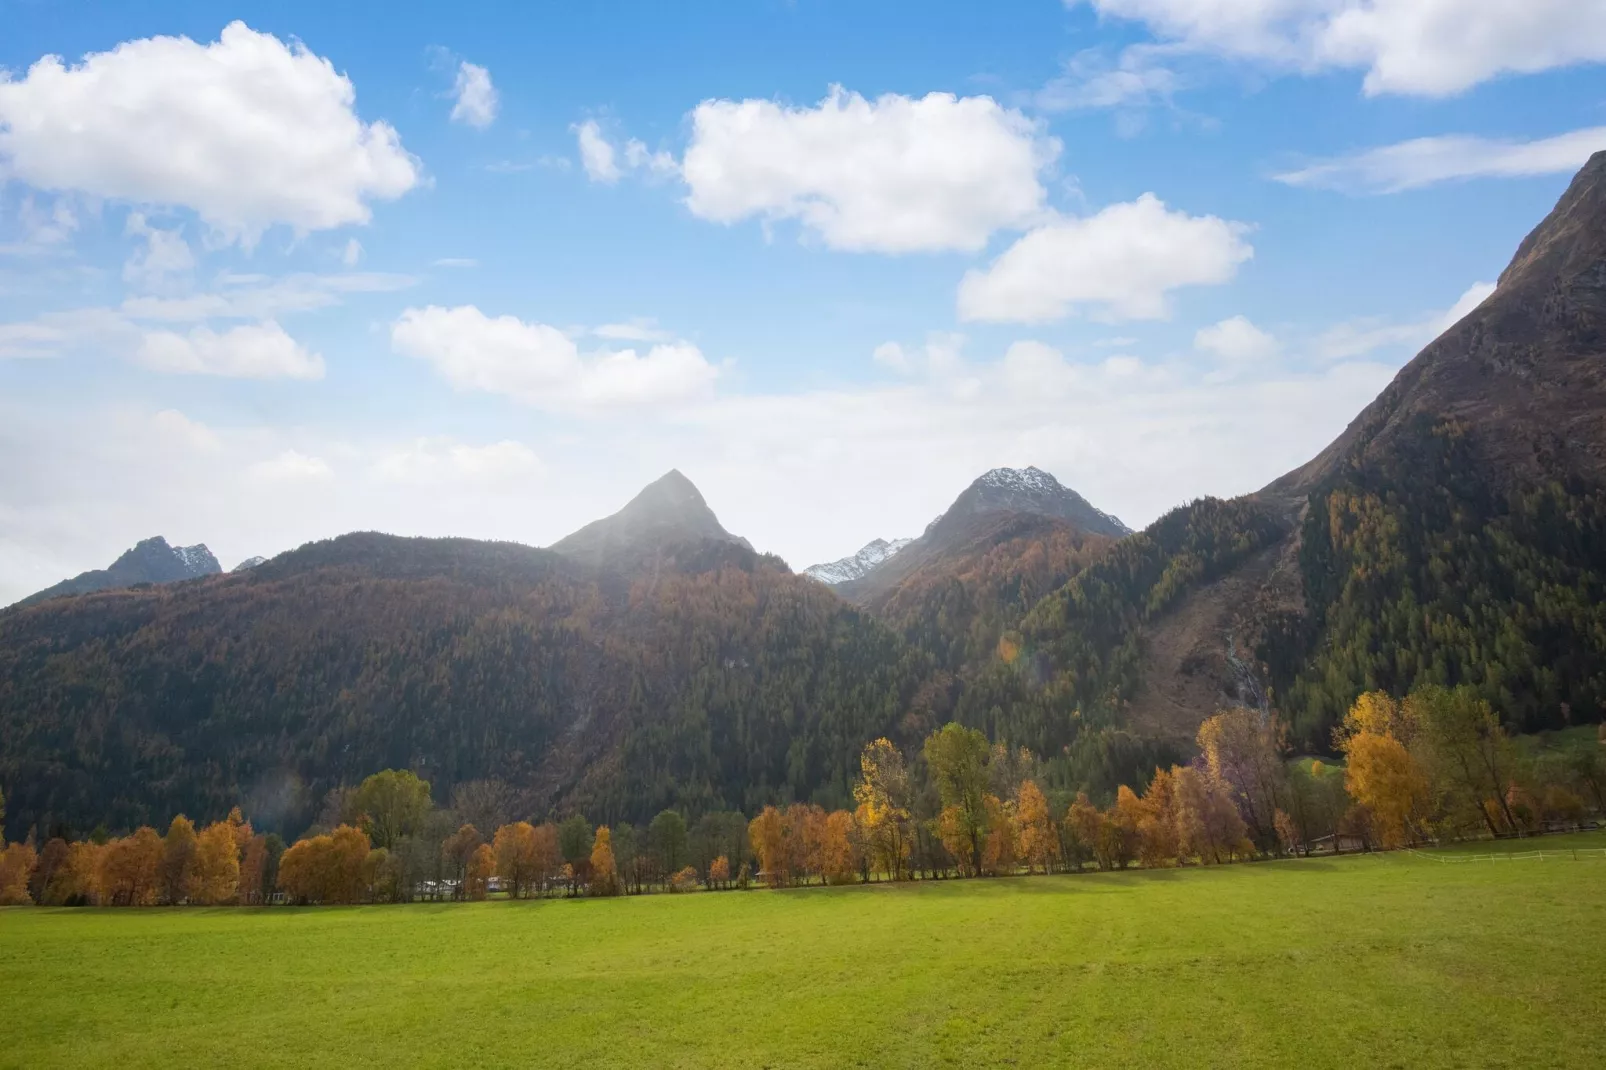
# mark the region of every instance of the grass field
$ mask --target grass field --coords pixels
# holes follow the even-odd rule
[[[23,908],[0,911],[0,1066],[629,1066],[684,1067],[1166,1066],[1599,1067],[1606,1056],[1606,859],[1447,864],[1401,855],[1294,861],[1221,868],[633,899],[311,909],[90,911]],[[1544,839],[1545,849],[1606,847],[1599,833]]]

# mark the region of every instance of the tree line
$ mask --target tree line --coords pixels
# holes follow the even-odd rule
[[[1044,778],[1050,767],[1026,750],[991,742],[977,729],[949,722],[909,756],[883,737],[862,748],[851,808],[830,810],[815,804],[768,805],[750,819],[736,811],[710,811],[691,823],[677,810],[664,810],[645,825],[594,826],[581,815],[540,823],[510,818],[515,792],[494,780],[457,786],[449,807],[436,807],[428,783],[409,771],[385,770],[329,795],[318,823],[293,844],[255,832],[237,808],[204,828],[178,815],[163,834],[147,825],[125,836],[13,843],[0,852],[0,904],[132,906],[376,902],[626,894],[952,878],[1224,863],[1324,851],[1387,849],[1446,839],[1533,833],[1606,811],[1606,727],[1596,740],[1534,753],[1509,737],[1491,707],[1474,689],[1427,686],[1398,700],[1380,691],[1360,696],[1334,734],[1343,765],[1290,757],[1284,725],[1246,707],[1221,711],[1200,725],[1195,759],[1160,769],[1136,788],[1122,784],[1108,806],[1056,788]]]

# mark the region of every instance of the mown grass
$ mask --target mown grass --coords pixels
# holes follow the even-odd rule
[[[0,1066],[400,1066],[909,1067],[942,1066],[1600,1066],[1606,1030],[1606,860],[1445,865],[1404,854],[1164,871],[627,899],[321,909],[112,911],[15,909],[0,912]],[[1606,835],[1547,838],[1546,847],[1606,845]]]

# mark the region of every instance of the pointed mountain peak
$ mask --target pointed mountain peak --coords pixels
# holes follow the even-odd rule
[[[854,555],[832,562],[818,564],[805,569],[803,574],[831,586],[860,579],[872,569],[910,544],[914,540],[907,538],[889,540],[878,538],[868,543]]]
[[[1091,534],[1120,537],[1130,533],[1130,529],[1117,518],[1098,510],[1079,494],[1063,485],[1051,474],[1033,465],[1022,469],[996,468],[981,475],[959,497],[948,511],[927,529],[931,531],[949,519],[998,512],[1018,512],[1055,517],[1069,521]]]
[[[1522,242],[1511,262],[1499,279],[1500,288],[1534,282],[1549,284],[1595,270],[1606,255],[1606,150],[1595,153],[1576,175],[1554,209]]]
[[[591,523],[554,544],[550,549],[592,566],[626,565],[669,547],[700,544],[705,541],[733,544],[751,549],[749,543],[725,530],[694,484],[676,468],[646,486],[617,513]]]
[[[174,548],[163,536],[154,536],[140,541],[120,555],[108,568],[88,571],[23,599],[20,604],[27,604],[63,595],[129,587],[144,583],[167,583],[221,573],[222,569],[214,555],[204,544]]]

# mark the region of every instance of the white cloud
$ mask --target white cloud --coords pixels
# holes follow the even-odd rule
[[[225,236],[252,242],[269,226],[282,223],[302,232],[369,221],[371,200],[396,198],[419,183],[419,168],[388,123],[362,123],[353,109],[355,89],[326,59],[235,22],[224,28],[218,41],[204,46],[181,36],[131,40],[69,68],[56,55],[42,58],[20,79],[0,78],[0,163],[11,176],[39,189],[78,191],[91,196],[137,203],[189,207]]]
[[[453,90],[455,101],[450,116],[452,121],[461,122],[482,129],[492,125],[497,113],[499,98],[487,68],[463,61],[459,64]]]
[[[679,165],[672,155],[665,150],[651,151],[641,140],[631,139],[626,142],[625,157],[627,165],[634,170],[646,170],[649,174],[661,177],[675,175],[679,170]]]
[[[325,275],[297,274],[271,280],[261,276],[240,276],[222,279],[223,286],[214,291],[180,297],[130,297],[121,302],[120,311],[131,319],[172,322],[195,322],[208,319],[261,320],[338,305],[346,294],[392,292],[412,287],[417,280],[409,276],[381,273],[349,272]]]
[[[1251,364],[1269,359],[1278,353],[1280,346],[1275,337],[1257,327],[1246,317],[1238,315],[1199,330],[1195,333],[1194,344],[1197,349],[1215,356],[1225,363],[1236,365]]]
[[[770,100],[706,100],[692,112],[692,137],[680,170],[690,190],[686,202],[694,216],[727,224],[750,218],[795,219],[831,248],[892,253],[981,248],[996,229],[1028,225],[1041,214],[1046,194],[1038,176],[1058,157],[1061,144],[1020,113],[1003,107],[990,98],[933,93],[919,99],[890,93],[872,101],[837,87],[815,107],[791,108]]]
[[[963,320],[1039,323],[1062,319],[1080,306],[1091,306],[1096,317],[1114,320],[1165,318],[1169,314],[1168,295],[1174,288],[1225,283],[1234,277],[1239,265],[1254,255],[1244,238],[1245,226],[1212,216],[1196,217],[1172,210],[1150,193],[1135,201],[1111,206],[1088,218],[1061,218],[1028,232],[984,269],[968,270],[959,287],[958,310]]]
[[[450,268],[473,268],[479,265],[478,259],[449,257],[436,259],[431,266]]]
[[[525,444],[508,440],[481,446],[470,446],[443,436],[422,438],[379,456],[374,465],[374,474],[389,482],[434,486],[465,481],[483,484],[501,484],[527,482],[542,476],[543,467],[537,455]]]
[[[1184,49],[1258,61],[1291,70],[1364,69],[1364,90],[1370,95],[1390,93],[1437,97],[1451,95],[1503,74],[1522,74],[1606,60],[1606,6],[1592,0],[1065,0],[1070,7],[1086,2],[1102,15],[1145,22],[1157,36]]]
[[[123,280],[136,288],[146,290],[162,290],[188,277],[195,265],[194,257],[179,228],[166,230],[149,226],[143,213],[133,212],[128,217],[125,227],[125,234],[144,239],[145,247],[135,252],[125,264],[122,273]]]
[[[1462,319],[1496,291],[1495,283],[1480,282],[1469,287],[1449,310],[1429,314],[1419,319],[1404,322],[1364,319],[1336,325],[1316,336],[1309,348],[1315,360],[1330,362],[1356,359],[1383,350],[1398,348],[1414,354]]]
[[[1050,112],[1090,109],[1137,109],[1170,102],[1183,84],[1177,72],[1161,61],[1160,49],[1131,45],[1112,60],[1100,50],[1085,50],[1072,57],[1060,74],[1036,94],[1036,106]]]
[[[251,465],[247,473],[253,480],[272,483],[320,483],[332,480],[335,473],[329,464],[319,457],[307,455],[293,449],[288,449],[269,459]]]
[[[56,197],[48,208],[41,206],[32,193],[22,196],[17,209],[18,240],[0,243],[0,255],[38,256],[58,254],[65,250],[80,225],[77,215],[66,197]],[[0,168],[0,178],[5,174]]]
[[[1357,192],[1390,193],[1420,188],[1451,180],[1491,177],[1517,177],[1572,173],[1584,164],[1592,153],[1606,148],[1606,127],[1594,127],[1536,140],[1522,141],[1451,135],[1419,138],[1321,161],[1275,176],[1277,180],[1290,185]]]
[[[168,373],[261,379],[280,378],[315,380],[324,377],[324,363],[321,356],[310,352],[287,334],[276,322],[268,321],[259,324],[238,326],[220,333],[204,326],[195,327],[185,335],[170,331],[154,331],[146,333],[136,353],[136,361],[153,370]]]
[[[909,374],[913,369],[913,362],[911,357],[900,343],[889,341],[879,345],[873,350],[872,357],[876,363],[902,374]]]
[[[613,146],[602,133],[600,126],[596,121],[589,119],[570,128],[576,133],[583,170],[591,181],[606,184],[615,184],[622,176]]]
[[[354,268],[361,259],[364,250],[360,242],[355,238],[350,238],[341,253],[341,261],[346,268]]]
[[[719,373],[693,345],[684,342],[653,345],[644,356],[631,349],[582,355],[569,335],[551,326],[523,321],[511,316],[489,317],[474,306],[447,307],[408,308],[392,327],[392,346],[400,353],[427,361],[456,388],[502,394],[532,405],[548,408],[600,408],[682,401],[707,391]]]

